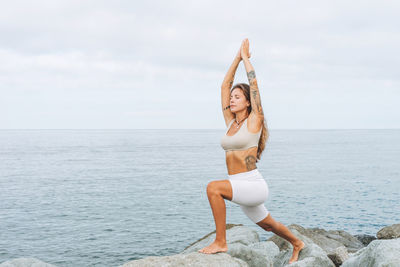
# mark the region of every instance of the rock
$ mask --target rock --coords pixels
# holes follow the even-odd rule
[[[228,253],[205,254],[197,252],[194,252],[186,254],[178,254],[170,256],[164,256],[160,257],[154,256],[147,257],[143,259],[135,260],[126,263],[121,267],[156,267],[163,266],[167,267],[180,266],[203,267],[247,267],[248,265],[247,263],[239,259],[232,257]]]
[[[268,241],[269,242],[260,242],[256,243],[246,246],[240,243],[235,243],[230,245],[227,253],[233,257],[238,258],[244,261],[251,267],[265,266],[266,267],[272,267],[275,256],[279,254],[279,250],[277,246],[272,242]]]
[[[364,246],[357,238],[343,230],[330,230],[328,231],[321,229],[323,231],[322,235],[324,235],[328,238],[332,240],[336,240],[338,242],[342,244],[346,247],[348,251],[352,252],[356,252],[360,249],[364,248]]]
[[[355,237],[365,246],[366,246],[372,241],[376,239],[376,237],[370,235],[360,234],[358,235],[354,235],[354,237]]]
[[[257,231],[241,225],[234,225],[230,224],[226,229],[226,238],[229,251],[230,245],[234,243],[240,243],[244,245],[247,245],[261,241],[260,240]],[[215,239],[215,231],[206,235],[193,243],[184,249],[180,254],[184,254],[192,252],[196,252],[204,247],[205,247],[212,243]]]
[[[327,256],[324,250],[323,250],[317,245],[313,243],[307,245],[299,253],[298,261],[288,265],[289,260],[292,255],[292,249],[285,250],[280,252],[275,258],[274,267],[281,267],[285,266],[292,267],[336,267],[333,263]]]
[[[278,247],[280,251],[291,249],[292,249],[292,247],[291,243],[287,241],[287,240],[276,235],[275,235],[268,239],[268,241],[274,242]],[[292,224],[293,225],[289,225],[288,227],[295,236],[303,241],[306,245],[308,244],[312,244],[314,243],[312,239],[309,238],[302,234],[298,231],[299,227],[301,227],[300,231],[305,228],[302,228],[302,227],[298,225]]]
[[[345,246],[341,246],[337,248],[336,248],[334,252],[327,255],[331,260],[337,267],[343,264],[343,262],[349,258],[349,255]]]
[[[369,267],[381,266],[389,267],[400,266],[400,239],[382,240],[372,240],[366,248],[360,240],[368,238],[364,236],[353,236],[343,230],[327,230],[316,228],[307,229],[299,225],[292,224],[288,226],[292,233],[304,242],[306,246],[299,254],[298,261],[288,265],[293,249],[292,245],[284,239],[275,235],[267,241],[260,242],[257,231],[241,225],[227,224],[226,238],[227,238],[228,251],[215,254],[207,254],[199,253],[198,250],[211,244],[215,238],[215,231],[211,232],[188,246],[179,254],[159,257],[153,256],[125,263],[122,267],[141,266],[246,266],[255,267],[259,266],[274,267],[321,267],[350,266]],[[378,243],[395,241],[395,243]]]
[[[377,232],[377,238],[380,239],[387,239],[400,238],[400,224],[394,224],[390,226],[387,226],[383,228]]]
[[[272,263],[274,259],[279,253],[279,249],[275,244],[274,242],[268,241],[262,241],[264,242],[260,242],[254,243],[249,245],[250,248],[260,250],[260,251],[267,259],[267,261],[272,261]]]
[[[228,224],[226,234],[228,249],[227,253],[223,252],[212,254],[204,254],[197,251],[215,241],[215,231],[208,234],[188,246],[180,253],[175,255],[159,257],[153,256],[138,260],[128,262],[122,267],[139,266],[225,266],[268,266],[272,267],[274,258],[279,252],[278,247],[272,242],[260,242],[258,232],[242,225],[238,225]]]
[[[226,253],[234,257],[244,261],[250,266],[272,266],[274,257],[279,253],[278,247],[272,242],[260,242],[258,232],[242,225],[236,225],[230,224],[227,228],[226,235],[228,250]],[[215,240],[215,230],[201,238],[184,249],[180,254],[184,254],[196,252],[200,249],[209,245]]]
[[[295,266],[299,267],[302,266],[317,266],[322,267],[326,266],[333,267],[335,266],[331,260],[328,257],[323,249],[313,242],[313,240],[305,236],[298,231],[299,227],[303,227],[296,225],[292,225],[288,227],[297,238],[298,238],[304,242],[306,246],[301,250],[299,254],[298,261],[293,263],[289,265],[290,267]],[[274,259],[274,267],[286,266],[288,263],[293,251],[293,247],[289,242],[282,238],[276,236],[269,239],[270,240],[277,244],[281,251]]]
[[[355,253],[347,260],[340,266],[345,267],[396,267],[400,266],[400,238],[387,240],[383,239],[381,240],[373,240],[368,246],[360,250]]]
[[[315,228],[309,228],[307,229],[299,225],[292,224],[287,227],[292,231],[297,230],[301,234],[309,239],[320,247],[328,254],[335,253],[335,249],[341,246],[345,246],[349,252],[355,252],[360,249],[364,247],[364,246],[357,238],[346,232],[342,230],[333,230],[327,231],[323,229]],[[284,250],[291,246],[289,242],[275,235],[268,240],[276,243],[280,249],[280,250]]]
[[[0,267],[55,267],[55,265],[49,264],[39,260],[40,259],[32,258],[16,258],[18,259],[9,260],[4,262],[0,264]]]

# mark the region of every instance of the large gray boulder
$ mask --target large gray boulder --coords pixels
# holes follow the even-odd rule
[[[289,260],[292,255],[292,249],[284,250],[280,252],[280,254],[275,257],[274,267],[329,267],[336,267],[333,263],[327,256],[325,252],[317,245],[313,243],[308,243],[299,253],[298,261],[294,262],[295,263],[288,264]]]
[[[180,253],[175,255],[159,257],[153,256],[138,260],[131,261],[123,265],[123,267],[142,266],[218,266],[247,266],[254,267],[261,266],[272,267],[274,258],[279,252],[278,247],[272,242],[260,242],[258,232],[242,225],[227,224],[226,236],[228,248],[228,252],[222,252],[214,254],[204,254],[197,251],[207,246],[215,240],[216,233],[214,231],[206,235],[188,246]]]
[[[280,237],[276,235],[275,235],[268,239],[268,241],[274,242],[278,247],[280,251],[288,250],[293,248],[290,242],[285,239]],[[298,225],[294,225],[294,224],[288,226],[289,230],[298,238],[303,241],[306,245],[313,244],[314,244],[313,240],[304,235],[298,231]]]
[[[222,253],[210,254],[206,255],[202,253],[194,252],[186,254],[178,254],[170,256],[165,256],[161,257],[153,256],[147,257],[143,259],[138,260],[134,260],[124,264],[122,267],[157,267],[161,266],[166,267],[184,266],[199,267],[246,267],[249,265],[240,259],[232,257],[226,253]]]
[[[377,232],[377,238],[380,239],[387,239],[400,238],[400,224],[394,224],[390,226],[387,226],[383,228]]]
[[[293,232],[295,230],[303,236],[306,237],[323,249],[327,254],[335,253],[336,248],[343,246],[350,252],[355,252],[364,247],[364,246],[357,238],[346,232],[342,230],[331,230],[327,231],[323,229],[317,228],[305,228],[296,224],[292,224],[287,227]],[[275,235],[268,240],[276,243],[281,250],[286,250],[292,245],[287,241],[278,236]]]
[[[400,238],[395,239],[385,240],[374,240],[366,247],[360,250],[355,253],[347,260],[340,266],[345,267],[400,267]]]
[[[234,257],[245,261],[250,267],[265,266],[273,266],[274,257],[279,253],[278,247],[272,242],[260,242],[259,236],[257,231],[241,225],[228,224],[227,227],[226,235],[228,250],[226,253]],[[184,254],[198,251],[198,250],[211,244],[215,239],[216,233],[213,231],[185,248],[180,254]],[[200,253],[203,256],[207,257],[207,255]]]
[[[292,225],[288,227],[294,235],[305,243],[305,247],[300,251],[297,262],[295,262],[289,265],[288,262],[292,255],[293,251],[293,247],[290,242],[282,238],[275,236],[269,239],[269,241],[273,241],[280,248],[280,252],[274,259],[274,267],[292,266],[297,267],[309,266],[314,267],[333,267],[335,266],[331,260],[328,257],[326,253],[323,249],[313,242],[313,240],[299,232],[297,229],[299,225]]]
[[[244,261],[251,267],[256,267],[260,266],[267,267],[273,267],[274,257],[279,254],[279,250],[277,246],[272,242],[268,241],[269,242],[260,242],[252,244],[246,246],[240,243],[234,243],[229,246],[227,253],[233,257],[238,258]]]
[[[257,231],[244,226],[243,225],[227,224],[226,231],[226,238],[228,249],[229,250],[230,245],[235,243],[239,243],[247,246],[247,245],[261,241],[260,240]],[[181,254],[196,252],[204,247],[205,247],[212,243],[215,239],[216,235],[215,230],[191,244],[182,251]]]
[[[150,257],[125,263],[122,267],[141,266],[242,266],[258,267],[256,266],[271,267],[325,267],[344,266],[356,266],[369,267],[381,266],[389,267],[400,266],[399,261],[400,243],[381,244],[373,242],[398,240],[374,240],[366,247],[355,237],[342,230],[333,230],[327,231],[323,229],[315,228],[306,229],[299,225],[288,225],[292,233],[304,242],[306,246],[299,254],[298,261],[289,265],[288,263],[293,251],[292,245],[284,239],[276,235],[266,241],[260,242],[259,236],[256,230],[241,225],[227,224],[226,234],[228,251],[215,254],[204,254],[197,251],[215,241],[215,230],[186,247],[181,253],[175,255],[159,257]],[[381,262],[388,265],[372,265]]]
[[[55,267],[55,265],[49,264],[42,261],[38,259],[34,258],[16,258],[18,259],[9,260],[4,262],[0,264],[0,267]]]
[[[343,264],[343,262],[349,258],[349,254],[346,247],[342,246],[336,248],[334,252],[327,255],[335,265],[337,267]]]
[[[365,246],[366,246],[372,241],[378,238],[375,237],[375,236],[363,234],[358,234],[353,236],[355,237]]]
[[[273,242],[269,241],[262,241],[264,242],[259,242],[251,244],[248,246],[254,250],[257,250],[264,255],[264,257],[266,260],[266,262],[273,262],[275,258],[279,253],[279,248]],[[273,266],[273,264],[270,265]]]

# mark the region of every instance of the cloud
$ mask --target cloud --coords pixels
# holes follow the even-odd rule
[[[299,127],[290,107],[295,107],[296,113],[305,120],[302,127],[310,128],[327,127],[325,116],[332,116],[328,127],[398,127],[399,110],[391,106],[400,100],[398,67],[400,59],[397,50],[400,44],[400,33],[397,21],[400,4],[395,1],[346,2],[342,1],[329,2],[313,1],[300,2],[286,1],[252,1],[244,3],[240,1],[157,1],[143,2],[119,1],[111,3],[107,1],[43,1],[39,4],[27,1],[5,3],[0,11],[0,33],[3,37],[0,46],[0,94],[0,128],[35,127],[35,120],[26,121],[23,117],[25,107],[30,106],[30,113],[45,114],[51,106],[59,116],[70,118],[63,128],[86,124],[79,122],[85,115],[95,122],[90,127],[148,128],[153,124],[175,128],[191,127],[218,128],[224,126],[220,110],[220,84],[237,51],[243,38],[249,38],[252,54],[251,61],[256,71],[263,103],[270,114],[270,126],[281,128]],[[135,124],[121,120],[119,127],[114,120],[101,120],[100,116],[106,117],[110,109],[101,111],[106,102],[115,109],[114,117],[125,114],[138,115]],[[158,122],[156,114],[179,114],[184,108],[190,115],[176,119],[170,118],[168,123]],[[373,118],[362,123],[346,115],[355,110],[369,118],[371,107],[375,107]],[[245,70],[241,64],[236,75],[236,81],[246,82]],[[45,122],[48,128],[61,127],[60,123],[50,118]],[[28,99],[31,93],[39,97]],[[97,112],[89,112],[88,106]],[[69,110],[72,105],[76,113]],[[343,112],[335,111],[339,106]],[[386,118],[383,126],[382,117]]]

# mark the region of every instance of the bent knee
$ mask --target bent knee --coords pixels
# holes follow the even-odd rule
[[[217,184],[215,181],[212,181],[208,183],[207,188],[207,194],[216,194],[218,193],[218,189]]]

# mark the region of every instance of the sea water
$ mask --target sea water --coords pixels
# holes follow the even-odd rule
[[[187,245],[216,229],[206,193],[209,181],[227,179],[225,153],[219,143],[225,129],[217,130],[0,130],[0,262],[21,257],[33,257],[58,266],[117,266],[134,259],[150,256],[170,255],[181,252]],[[400,215],[400,129],[384,130],[270,130],[270,136],[263,154],[257,166],[269,186],[269,196],[265,204],[273,217],[285,225],[298,224],[304,227],[317,227],[329,230],[341,229],[353,234],[366,234],[373,235],[384,226],[398,223]],[[238,205],[226,200],[227,223],[242,224],[256,230],[263,241],[272,235],[251,222],[241,211]]]

